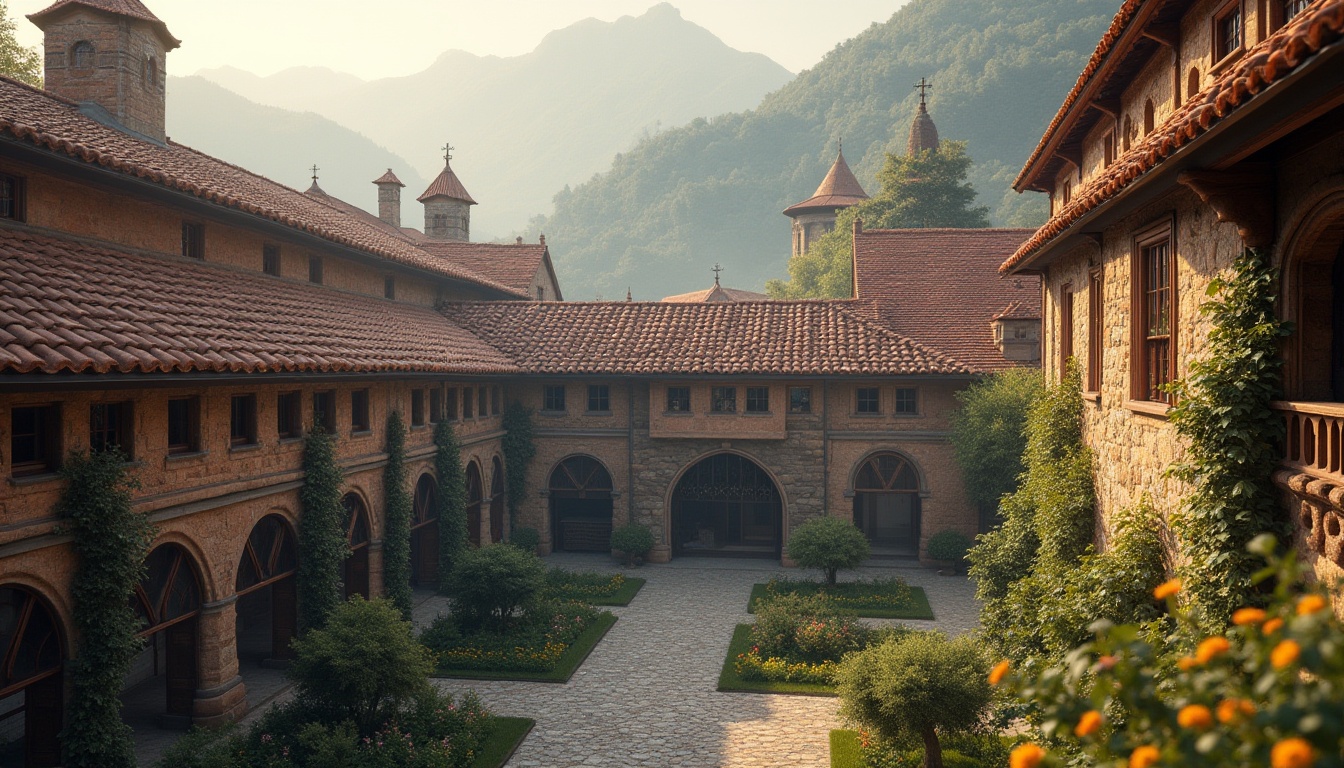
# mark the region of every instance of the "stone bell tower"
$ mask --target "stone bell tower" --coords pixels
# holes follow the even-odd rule
[[[476,204],[451,168],[452,146],[448,145],[444,148],[445,168],[418,199],[424,206],[425,218],[425,235],[432,240],[470,242],[470,206]]]

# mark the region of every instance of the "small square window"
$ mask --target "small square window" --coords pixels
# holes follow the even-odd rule
[[[315,427],[319,427],[326,431],[335,432],[335,392],[331,390],[314,392],[313,401],[313,422]]]
[[[36,475],[55,471],[59,466],[61,455],[61,410],[58,404],[18,407],[11,408],[11,474],[16,477]]]
[[[90,430],[90,448],[94,453],[112,450],[121,450],[129,461],[133,456],[132,432],[133,418],[133,409],[131,401],[113,403],[99,403],[91,406]]]
[[[321,257],[317,256],[310,256],[309,261],[309,282],[316,284],[322,284],[324,275],[323,272],[323,261]]]
[[[280,439],[291,439],[301,437],[302,433],[301,402],[301,392],[295,391],[278,394],[277,400],[277,431]]]
[[[422,427],[426,425],[425,414],[425,390],[421,389],[416,389],[411,391],[411,427]]]
[[[856,413],[863,414],[877,414],[881,412],[880,399],[880,389],[875,387],[861,387],[856,389]]]
[[[473,408],[474,396],[472,388],[468,387],[463,389],[462,415],[464,419],[470,419],[473,415]]]
[[[168,399],[168,453],[173,454],[193,453],[199,451],[199,398],[193,397]]]
[[[446,409],[445,416],[450,421],[455,421],[458,417],[458,404],[459,396],[457,387],[450,387],[446,389],[445,403]]]
[[[1235,0],[1214,17],[1214,48],[1213,61],[1217,62],[1238,51],[1242,48],[1242,38],[1243,34],[1242,21],[1241,0]]]
[[[746,387],[746,412],[751,413],[768,413],[770,409],[769,404],[769,387]]]
[[[736,387],[713,387],[711,391],[711,411],[715,413],[735,413],[737,409],[736,396]]]
[[[369,389],[361,389],[351,392],[351,432],[356,433],[367,432],[371,430]]]
[[[429,419],[431,423],[437,423],[443,420],[443,409],[444,391],[442,387],[435,387],[428,390],[429,414]]]
[[[492,415],[500,415],[502,407],[502,390],[497,386],[491,389],[491,411]]]
[[[477,416],[482,417],[487,416],[489,412],[488,391],[487,387],[479,387],[477,390],[478,401]]]
[[[811,413],[812,408],[811,403],[811,398],[812,392],[810,387],[804,387],[797,386],[789,388],[789,412],[799,414]]]
[[[895,391],[895,413],[901,415],[918,415],[918,390],[915,388],[897,388]]]
[[[281,275],[281,270],[280,247],[275,245],[267,244],[263,246],[262,262],[263,272],[268,275],[277,276]]]
[[[257,440],[256,425],[256,396],[251,394],[233,396],[231,400],[230,435],[230,447],[236,447],[256,444]]]
[[[691,409],[690,387],[668,387],[666,392],[667,402],[667,411],[675,413],[689,412]]]
[[[390,275],[385,277],[384,286],[384,298],[391,300],[396,298],[396,282],[395,277]]]
[[[182,253],[184,257],[200,260],[205,259],[205,229],[203,223],[183,222],[182,227]]]
[[[588,385],[588,405],[587,410],[590,412],[608,412],[611,410],[610,405],[610,398],[609,385]]]
[[[22,177],[0,174],[0,219],[8,219],[20,221],[25,221],[25,205],[25,181]]]
[[[562,412],[566,410],[565,395],[565,385],[546,385],[544,388],[543,411]]]

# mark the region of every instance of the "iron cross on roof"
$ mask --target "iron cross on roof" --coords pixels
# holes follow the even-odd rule
[[[455,148],[450,143],[446,143],[443,149],[444,153],[445,162],[450,162],[452,157],[451,153]]]
[[[718,287],[720,279],[720,273],[724,270],[717,262],[712,270],[715,274],[715,283]]]
[[[920,82],[913,87],[920,91],[920,103],[925,104],[925,94],[926,90],[934,88],[932,82],[927,81],[926,78],[921,78]]]
[[[318,172],[320,169],[314,164],[310,169],[312,176],[312,180],[315,184],[318,180]]]

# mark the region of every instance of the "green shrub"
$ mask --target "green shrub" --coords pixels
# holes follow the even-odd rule
[[[793,662],[819,663],[825,661],[838,661],[847,653],[861,649],[867,645],[872,630],[858,622],[854,612],[841,609],[824,595],[803,596],[782,594],[756,604],[756,619],[751,632],[752,643],[762,656],[783,658]]]
[[[1026,449],[1025,426],[1030,405],[1039,397],[1043,387],[1041,371],[1034,368],[1019,368],[995,374],[956,394],[962,407],[952,414],[952,442],[970,500],[980,507],[996,505],[1001,497],[1016,490],[1024,469],[1023,456]]]
[[[1040,543],[1033,521],[1035,510],[1027,494],[1019,492],[1004,498],[1000,510],[1003,520],[999,527],[978,536],[975,544],[966,555],[971,564],[970,573],[976,583],[976,596],[985,604],[1002,599],[1006,596],[1012,583],[1026,577],[1031,571]]]
[[[441,420],[434,426],[435,471],[438,482],[439,583],[438,587],[440,594],[447,594],[450,587],[451,575],[461,553],[468,548],[466,509],[467,492],[465,471],[461,459],[461,447],[451,422],[447,420]]]
[[[385,520],[383,550],[383,569],[385,596],[397,606],[406,620],[412,616],[412,601],[410,551],[410,528],[413,511],[413,499],[407,487],[408,475],[406,464],[406,427],[399,411],[393,410],[388,414],[386,435],[388,460],[384,468],[384,484]]]
[[[421,636],[419,641],[437,654],[440,666],[444,668],[501,671],[550,672],[567,650],[602,614],[595,608],[578,601],[547,601],[534,602],[524,615],[515,620],[505,631],[493,625],[463,631],[451,617],[438,617]]]
[[[527,527],[519,527],[514,530],[509,539],[508,543],[523,551],[534,555],[541,542],[540,534],[535,528]]]
[[[304,483],[300,492],[302,508],[298,534],[299,552],[297,578],[300,629],[304,632],[322,627],[331,613],[342,601],[343,564],[350,553],[346,532],[348,514],[342,502],[343,472],[336,458],[336,437],[319,426],[314,426],[305,437],[303,455]]]
[[[492,544],[461,552],[449,579],[449,592],[453,605],[454,617],[464,630],[490,624],[502,630],[510,625],[515,615],[533,601],[543,586],[545,569],[538,557],[506,544]]]
[[[967,553],[972,546],[972,542],[966,535],[954,530],[944,530],[931,536],[927,546],[928,556],[935,560],[947,562],[959,570],[963,567]]]
[[[837,677],[843,715],[884,739],[896,741],[913,736],[923,740],[926,768],[944,768],[940,736],[972,731],[980,725],[989,708],[991,693],[987,678],[988,664],[975,638],[966,634],[951,641],[939,632],[920,632],[889,640],[849,656],[842,662]]]
[[[801,567],[819,569],[825,573],[827,584],[835,585],[838,570],[857,568],[868,556],[870,549],[866,536],[849,521],[829,516],[810,519],[798,527],[788,540],[787,555]]]
[[[652,533],[647,526],[637,523],[630,523],[613,531],[610,543],[611,549],[623,553],[626,565],[635,565],[637,560],[644,560],[653,547],[655,542]]]

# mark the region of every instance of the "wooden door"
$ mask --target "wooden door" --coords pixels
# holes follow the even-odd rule
[[[53,674],[27,687],[24,692],[25,698],[25,764],[33,768],[52,768],[61,764],[61,746],[58,736],[63,726],[63,675]]]
[[[167,714],[191,718],[197,685],[197,654],[198,622],[195,618],[172,625],[166,631]]]
[[[297,609],[296,578],[288,577],[274,583],[271,588],[272,618],[272,653],[274,658],[279,659],[294,658],[289,644],[297,636]]]
[[[437,588],[438,578],[439,545],[437,521],[432,521],[414,532],[412,540],[412,567],[415,586]]]

